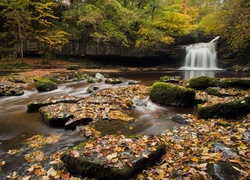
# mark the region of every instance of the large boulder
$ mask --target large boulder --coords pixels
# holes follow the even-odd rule
[[[40,78],[34,78],[35,86],[38,91],[43,92],[50,91],[58,88],[57,83],[53,81],[48,78],[42,78],[38,77]]]
[[[100,179],[114,180],[115,179],[124,180],[129,179],[135,175],[136,173],[140,172],[148,166],[152,165],[165,151],[165,146],[155,137],[145,135],[140,137],[129,138],[122,135],[118,136],[106,135],[106,136],[99,138],[96,140],[88,141],[68,151],[61,156],[62,161],[65,163],[66,168],[70,173],[75,174],[79,174],[85,177]]]
[[[248,114],[250,111],[250,97],[246,97],[244,100],[240,101],[234,101],[226,103],[215,104],[211,106],[202,107],[198,107],[198,118],[202,118],[206,119],[211,118],[220,118],[233,119],[237,119],[243,116]]]
[[[168,83],[161,82],[157,82],[153,84],[152,87],[150,94],[150,98],[153,102],[166,105],[177,106],[189,106],[194,105],[195,101],[195,91],[191,89],[180,86],[175,85]]]

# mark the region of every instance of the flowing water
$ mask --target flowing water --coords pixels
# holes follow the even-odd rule
[[[23,157],[27,152],[26,150],[15,155],[7,155],[8,150],[22,148],[24,145],[26,139],[34,135],[39,134],[43,136],[48,136],[52,134],[62,135],[60,141],[54,145],[46,146],[42,149],[46,155],[51,154],[59,150],[63,150],[78,144],[80,142],[85,140],[78,131],[66,130],[59,128],[50,127],[41,121],[41,116],[37,113],[26,113],[27,105],[31,100],[47,97],[65,95],[71,95],[79,97],[84,97],[90,95],[86,93],[86,89],[93,84],[90,84],[82,82],[72,82],[60,85],[58,89],[50,92],[40,93],[35,90],[29,91],[25,91],[25,94],[21,96],[7,97],[0,97],[0,162],[2,158],[7,163],[2,168],[4,172],[13,172],[13,171],[21,168],[26,162]],[[147,106],[145,107],[137,107],[127,113],[135,117],[137,121],[133,123],[127,123],[114,121],[110,122],[100,122],[95,126],[101,131],[103,135],[108,134],[123,134],[127,135],[144,134],[158,134],[168,128],[172,128],[175,126],[180,126],[180,124],[174,122],[169,118],[176,113],[188,113],[195,114],[195,108],[178,108],[161,106],[148,101]],[[111,77],[122,77],[126,79],[130,79],[139,81],[144,85],[150,86],[155,82],[159,80],[159,77],[166,75],[174,76],[179,75],[185,78],[186,76],[185,71],[147,72],[140,72],[109,73]],[[222,77],[226,74],[221,72],[214,72],[214,75],[218,77]],[[106,84],[98,83],[98,87],[103,88],[107,88],[111,86]],[[228,76],[235,76],[232,74],[228,74]],[[112,85],[116,87],[121,85]]]
[[[219,36],[218,36],[208,43],[202,43],[192,44],[188,46],[185,47],[186,51],[185,64],[185,66],[179,69],[186,70],[221,70],[217,67],[216,63],[217,57],[216,47]]]

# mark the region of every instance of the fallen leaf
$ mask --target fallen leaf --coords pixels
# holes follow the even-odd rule
[[[197,157],[193,157],[191,160],[194,162],[198,163],[199,159]]]
[[[106,159],[110,160],[117,157],[118,153],[117,155],[117,152],[114,153],[107,156],[106,155]]]

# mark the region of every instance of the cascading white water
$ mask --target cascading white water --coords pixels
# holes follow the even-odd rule
[[[208,43],[199,43],[186,46],[186,49],[185,66],[179,69],[183,70],[220,70],[218,69],[216,64],[217,54],[216,49],[217,41],[219,38],[219,36],[218,36]]]

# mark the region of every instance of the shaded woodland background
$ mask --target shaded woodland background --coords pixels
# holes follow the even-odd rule
[[[0,3],[0,55],[2,58],[11,57],[22,57],[29,53],[41,54],[46,58],[53,56],[54,54],[83,55],[87,54],[92,55],[112,55],[116,54],[124,56],[155,56],[173,53],[179,46],[202,41],[209,41],[216,36],[220,36],[220,49],[222,58],[230,58],[237,57],[249,61],[250,21],[250,2],[246,0],[140,0],[73,0],[69,1],[61,0],[2,0]]]

